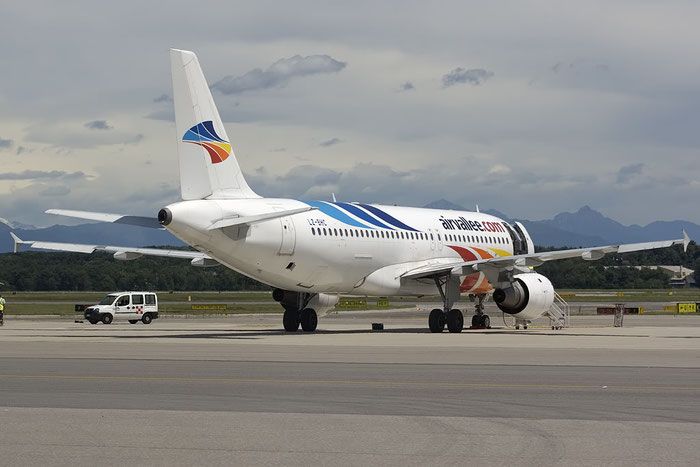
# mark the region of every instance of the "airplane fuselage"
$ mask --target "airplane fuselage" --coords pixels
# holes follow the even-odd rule
[[[390,206],[264,198],[240,200],[203,200],[179,202],[166,207],[172,212],[172,221],[165,227],[174,235],[232,269],[275,287],[292,291],[316,293],[320,292],[365,295],[419,295],[436,293],[433,280],[401,280],[403,273],[428,262],[436,264],[513,255],[513,242],[508,231],[509,227],[503,220],[485,213]],[[207,230],[216,220],[309,207],[317,208],[311,211],[248,225],[227,227]],[[465,293],[485,293],[493,289],[481,272],[462,277],[460,292]]]

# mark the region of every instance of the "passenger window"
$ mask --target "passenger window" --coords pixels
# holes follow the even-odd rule
[[[156,303],[156,296],[152,294],[147,294],[145,297],[145,304],[148,305],[155,305]]]
[[[443,240],[441,238],[441,236],[438,232],[437,237],[438,241],[439,241]]]
[[[315,229],[313,226],[311,229],[312,235],[315,235]]]
[[[125,306],[129,305],[129,296],[127,295],[119,297],[119,298],[117,302],[117,306]]]
[[[346,238],[348,235],[348,231],[349,230],[345,229],[345,234]]]
[[[140,295],[132,295],[131,300],[132,298],[132,304],[137,305],[142,305],[144,302],[144,296],[139,294]]]
[[[326,229],[324,227],[323,229],[323,234],[326,235],[327,235]]]

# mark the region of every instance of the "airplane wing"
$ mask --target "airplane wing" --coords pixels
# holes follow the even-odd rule
[[[406,272],[400,277],[408,279],[415,279],[451,273],[457,273],[465,275],[489,269],[511,270],[516,267],[533,267],[538,266],[548,261],[579,257],[585,260],[598,260],[608,253],[623,253],[669,247],[678,244],[682,244],[685,252],[690,241],[687,233],[683,230],[683,238],[674,240],[648,242],[605,246],[543,252],[537,253],[477,260],[473,261],[457,261],[449,263],[428,264],[417,267]]]
[[[130,247],[68,243],[37,241],[29,241],[23,240],[10,231],[10,233],[14,241],[14,252],[17,253],[22,245],[26,245],[36,249],[84,253],[88,254],[98,251],[113,253],[114,258],[120,260],[131,260],[136,259],[142,256],[156,256],[189,259],[191,260],[192,265],[202,267],[215,266],[220,264],[208,255],[204,253],[196,251]]]

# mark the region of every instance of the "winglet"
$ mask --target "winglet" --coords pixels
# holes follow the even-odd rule
[[[687,248],[690,242],[690,239],[685,230],[682,230],[683,236],[683,244],[684,252],[687,252]]]
[[[9,233],[12,237],[14,241],[13,252],[16,253],[19,251],[21,245],[34,243],[32,242],[26,242],[22,240],[16,235],[12,232]]]

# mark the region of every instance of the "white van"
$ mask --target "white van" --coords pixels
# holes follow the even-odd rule
[[[92,324],[96,324],[100,321],[106,324],[110,324],[114,320],[127,320],[132,324],[136,324],[139,320],[146,324],[150,324],[152,320],[158,318],[158,305],[157,294],[150,292],[118,292],[107,294],[98,304],[90,306],[84,311],[84,318]]]

